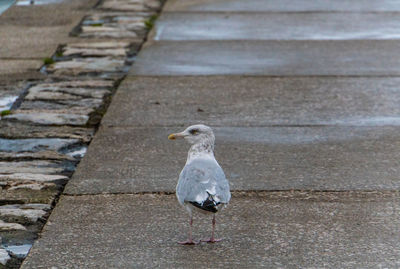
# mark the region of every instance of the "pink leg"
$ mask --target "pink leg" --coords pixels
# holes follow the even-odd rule
[[[192,236],[192,229],[193,219],[191,215],[189,223],[190,225],[188,237],[188,240],[184,241],[177,242],[180,244],[185,245],[194,245],[199,243],[200,242],[193,241]]]
[[[215,233],[215,228],[216,222],[215,215],[213,216],[212,225],[212,234],[211,238],[207,239],[201,240],[202,242],[213,243],[218,242],[222,240],[222,237],[221,239],[217,239],[214,237]]]

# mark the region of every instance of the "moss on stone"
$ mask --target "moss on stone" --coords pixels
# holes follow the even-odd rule
[[[53,58],[49,57],[47,57],[43,59],[44,64],[46,65],[53,64],[55,61],[54,62]]]
[[[0,116],[5,116],[11,114],[11,111],[9,110],[4,110],[0,112]]]
[[[156,15],[153,15],[146,20],[144,22],[145,25],[147,30],[151,30],[154,26],[154,24],[156,20],[158,17],[158,15],[154,14]]]

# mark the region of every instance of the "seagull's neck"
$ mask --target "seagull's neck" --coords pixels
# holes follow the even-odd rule
[[[205,140],[203,141],[192,145],[188,153],[187,162],[185,163],[189,163],[194,160],[192,159],[200,158],[215,159],[213,151],[214,149],[214,141],[212,140]]]

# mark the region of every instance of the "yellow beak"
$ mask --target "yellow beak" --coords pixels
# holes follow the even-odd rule
[[[174,134],[170,134],[168,137],[169,140],[175,140],[176,138],[176,134],[172,133]]]
[[[174,140],[178,138],[182,138],[185,136],[181,133],[172,133],[174,134],[170,134],[168,137],[169,140]]]

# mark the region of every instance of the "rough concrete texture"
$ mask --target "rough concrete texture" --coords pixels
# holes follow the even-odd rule
[[[46,78],[44,73],[38,72],[37,66],[38,68],[42,65],[42,61],[36,60],[15,60],[6,61],[0,60],[0,69],[7,70],[0,73],[0,84],[6,83],[10,83],[14,84],[15,83],[26,82],[27,79],[32,80],[37,80]],[[10,65],[13,66],[13,70],[8,70],[8,64],[12,64]],[[27,69],[20,67],[25,65],[23,64],[27,64],[29,65]],[[24,88],[20,89],[21,90]]]
[[[0,36],[8,36],[4,39],[0,39],[0,58],[26,58],[30,59],[35,58],[40,60],[53,54],[55,50],[60,43],[66,43],[69,39],[68,34],[71,30],[84,16],[87,9],[95,5],[96,0],[81,1],[77,0],[71,0],[55,4],[31,6],[22,6],[14,5],[0,17]]]
[[[112,103],[103,120],[103,125],[112,126],[174,126],[187,125],[202,122],[215,126],[255,126],[278,125],[324,125],[328,124],[349,125],[400,125],[400,93],[398,89],[400,78],[337,78],[333,77],[321,78],[280,78],[246,77],[241,76],[219,77],[161,77],[128,79],[123,82],[114,98]]]
[[[400,265],[397,258],[400,254],[399,197],[397,193],[387,195],[339,193],[250,193],[244,194],[235,194],[228,208],[217,217],[217,236],[224,238],[222,242],[212,245],[204,243],[196,246],[181,246],[175,242],[186,237],[187,227],[187,215],[178,204],[174,195],[105,195],[72,197],[64,196],[52,214],[41,238],[37,241],[22,268],[50,268],[54,265],[58,268],[193,268],[241,268],[245,267],[294,268],[377,268],[381,267],[394,268]],[[194,225],[194,238],[199,239],[210,235],[211,219],[203,215],[195,218]]]
[[[5,38],[0,38],[0,81],[18,81],[32,79],[39,79],[45,77],[38,71],[43,63],[43,58],[51,56],[57,48],[60,43],[67,43],[70,39],[68,33],[81,19],[84,15],[87,9],[93,6],[97,0],[79,1],[81,0],[71,0],[49,5],[25,6],[14,5],[0,16],[0,36]]]
[[[18,59],[38,59],[43,63],[42,59],[51,56],[59,44],[60,41],[66,42],[65,26],[41,27],[22,27],[19,25],[9,25],[5,26],[0,24],[0,35],[9,37],[6,40],[1,38],[0,45],[1,45],[0,52],[0,57]]]
[[[400,189],[400,183],[398,175],[400,154],[399,127],[299,127],[233,128],[227,127],[215,128],[216,140],[216,157],[223,168],[234,190],[270,190],[293,189],[346,190]],[[153,128],[121,128],[103,128],[99,131],[65,191],[69,194],[102,193],[122,193],[164,191],[174,192],[180,170],[184,166],[189,145],[184,141],[171,141],[166,139],[169,133],[183,131],[183,127]]]
[[[400,42],[390,40],[348,41],[343,41],[209,41],[197,42],[191,41],[179,42],[167,41],[148,43],[138,56],[135,66],[130,73],[134,75],[144,75],[148,76],[163,75],[216,75],[227,74],[289,76],[323,75],[352,76],[367,76],[382,75],[391,76],[400,75]]]
[[[38,60],[33,60],[27,59],[29,60],[21,59],[23,60],[5,59],[1,59],[0,57],[0,80],[3,76],[14,75],[19,75],[20,78],[28,76],[29,78],[30,73],[38,73],[38,69],[42,66],[43,62],[44,61],[37,59]],[[31,75],[36,77],[39,75],[33,74]]]
[[[389,11],[400,11],[400,2],[389,0],[383,0],[378,2],[373,0],[353,0],[355,1],[340,0],[332,2],[321,0],[312,1],[304,0],[286,0],[276,1],[254,0],[248,0],[244,1],[240,0],[168,0],[164,8],[164,11],[195,11],[218,12],[222,11],[227,12],[283,12],[328,11],[333,12],[337,11],[348,12]]]
[[[248,13],[235,13],[231,14],[221,13],[170,13],[166,12],[157,20],[154,39],[157,40],[270,40],[326,40],[371,39],[399,39],[400,35],[399,31],[400,21],[396,13],[330,13],[297,13],[293,14],[285,13],[254,13],[250,17]]]

